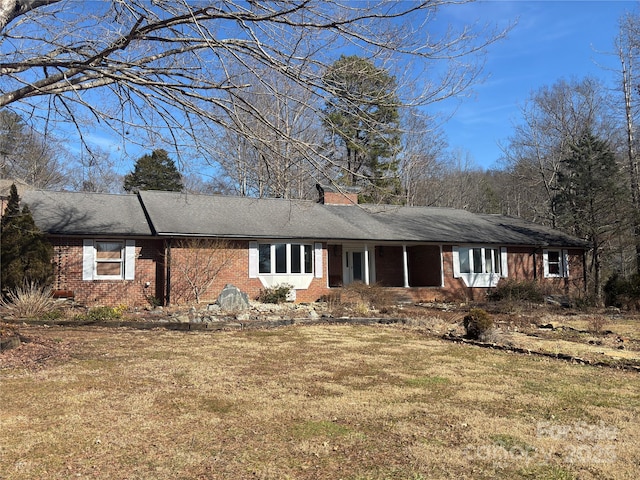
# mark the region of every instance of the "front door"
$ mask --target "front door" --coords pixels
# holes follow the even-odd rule
[[[373,272],[372,267],[371,256],[369,253],[369,282],[367,282],[365,264],[366,255],[364,249],[350,249],[344,251],[343,260],[343,280],[345,285],[355,282],[370,283],[373,277]]]

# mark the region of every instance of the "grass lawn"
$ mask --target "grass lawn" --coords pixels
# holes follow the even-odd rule
[[[92,328],[24,327],[21,334],[41,340],[63,353],[29,366],[0,367],[0,479],[352,479],[637,479],[640,469],[640,378],[637,373],[572,364],[559,360],[492,351],[428,337],[416,329],[393,326],[320,326],[315,325],[266,330],[195,333]]]

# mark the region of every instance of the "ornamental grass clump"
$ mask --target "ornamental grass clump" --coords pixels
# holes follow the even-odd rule
[[[463,319],[463,323],[467,338],[475,340],[480,340],[482,341],[489,337],[493,329],[494,323],[492,318],[485,310],[478,308],[472,308],[469,312]]]
[[[35,283],[29,283],[11,290],[7,293],[6,298],[2,300],[1,304],[11,316],[18,318],[35,319],[48,316],[56,309],[56,302],[52,295],[52,288],[47,286],[43,287]]]

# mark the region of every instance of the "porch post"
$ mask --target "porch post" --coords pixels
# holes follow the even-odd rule
[[[403,280],[404,286],[405,288],[409,288],[408,265],[408,255],[406,245],[403,244],[402,248],[403,250]]]
[[[370,285],[370,281],[369,260],[369,254],[368,245],[364,244],[364,280],[366,285]]]

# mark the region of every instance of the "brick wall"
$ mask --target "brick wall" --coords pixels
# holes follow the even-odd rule
[[[156,265],[162,261],[162,242],[157,240],[136,240],[135,280],[92,280],[88,281],[82,279],[83,262],[82,239],[78,238],[50,238],[54,250],[55,276],[53,288],[56,290],[72,292],[78,302],[88,306],[105,305],[113,306],[123,304],[130,306],[144,306],[149,304],[148,297],[158,297],[157,287],[156,280]]]
[[[172,246],[171,253],[171,303],[176,305],[193,303],[195,296],[187,278],[197,279],[196,283],[203,285],[206,280],[206,275],[198,277],[197,273],[189,268],[190,265],[208,269],[216,275],[209,275],[208,286],[199,299],[202,303],[215,301],[225,285],[232,284],[248,295],[250,299],[256,299],[264,287],[258,278],[249,278],[249,241],[234,241],[211,245],[212,249],[195,248],[186,241]],[[329,292],[328,283],[326,273],[328,258],[326,244],[323,244],[323,278],[313,278],[309,289],[296,291],[296,298],[298,302],[314,302]]]
[[[136,240],[136,264],[134,280],[82,280],[82,238],[53,238],[55,270],[54,289],[72,291],[79,302],[88,305],[113,305],[144,306],[149,304],[148,297],[153,297],[163,300],[165,294],[163,240]],[[249,278],[249,241],[232,241],[208,250],[194,249],[192,245],[175,242],[172,248],[171,291],[171,303],[176,305],[194,303],[194,298],[186,280],[185,268],[190,265],[199,269],[210,268],[219,270],[213,278],[196,282],[201,284],[208,283],[200,298],[202,303],[214,301],[226,284],[232,284],[244,291],[252,299],[256,299],[264,287],[258,278]],[[444,287],[419,287],[410,289],[416,301],[447,300],[453,301],[480,300],[485,298],[488,289],[466,287],[462,280],[453,276],[453,255],[451,246],[442,246]],[[549,292],[571,294],[584,288],[582,254],[581,250],[569,250],[570,278],[543,278],[543,255],[539,249],[535,256],[537,278]],[[313,302],[329,294],[327,268],[336,275],[342,275],[342,248],[338,246],[323,244],[323,278],[313,278],[308,289],[296,291],[297,302]],[[388,278],[384,285],[393,286],[402,285],[402,247],[385,246],[382,250],[375,248],[377,278]],[[534,250],[525,248],[509,248],[508,253],[509,278],[518,281],[533,280]],[[429,255],[429,262],[438,260]],[[421,264],[420,269],[429,267]]]

